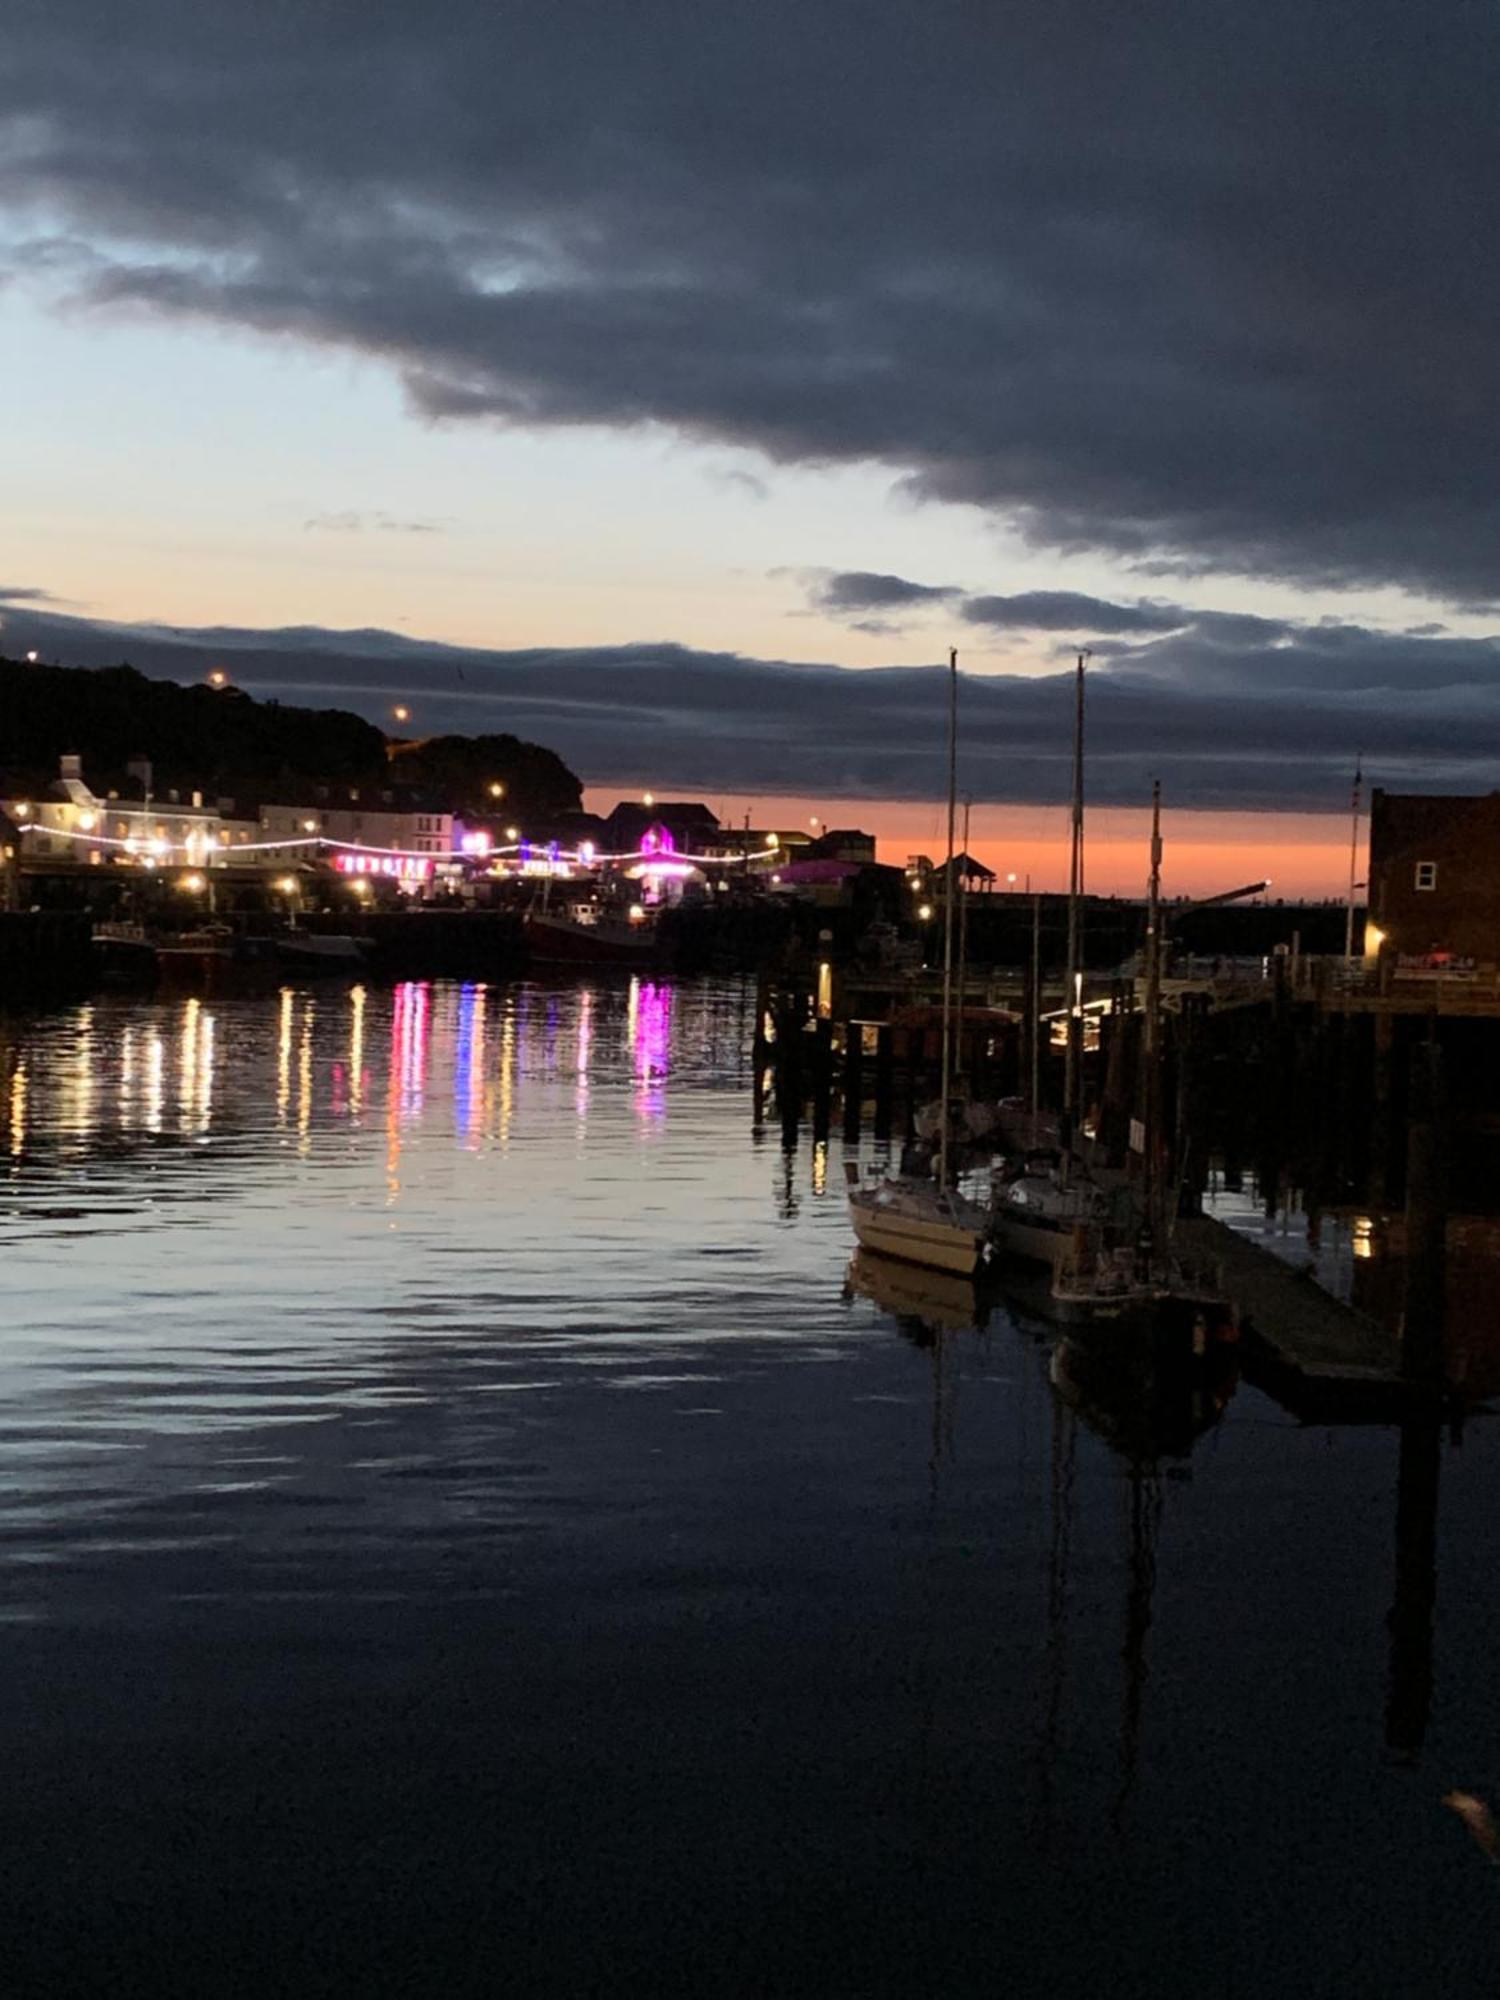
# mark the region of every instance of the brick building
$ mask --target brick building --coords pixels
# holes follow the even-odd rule
[[[1461,960],[1480,967],[1500,965],[1500,793],[1463,796],[1389,794],[1377,788],[1372,794],[1370,824],[1369,909],[1365,948],[1367,959],[1382,955],[1410,968]]]

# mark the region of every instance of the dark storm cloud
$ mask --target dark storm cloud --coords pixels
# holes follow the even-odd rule
[[[818,577],[812,585],[808,596],[815,607],[835,614],[900,610],[951,600],[960,594],[955,586],[937,586],[927,585],[890,574],[862,571],[845,571]]]
[[[554,747],[588,780],[687,791],[937,798],[945,787],[945,678],[939,664],[858,670],[699,652],[668,643],[575,649],[467,650],[371,631],[123,628],[17,603],[0,609],[0,649],[13,656],[35,646],[47,659],[96,666],[127,658],[147,673],[189,681],[222,664],[256,697],[354,708],[381,722],[401,700],[424,732],[511,730]],[[1194,631],[1153,640],[1099,664],[1090,677],[1089,793],[1096,803],[1139,803],[1159,775],[1174,806],[1342,808],[1356,747],[1376,781],[1398,790],[1500,787],[1500,640],[1420,639],[1351,627],[1275,627],[1251,637],[1243,619],[1202,614]],[[1059,801],[1068,794],[1073,676],[1050,671],[1038,676],[962,676],[962,782],[979,800]]]
[[[1219,568],[1330,585],[1398,581],[1481,605],[1500,597],[1496,464],[1500,401],[1500,151],[1493,11],[1465,0],[1120,7],[1115,0],[1027,0],[1002,10],[961,0],[779,0],[707,9],[672,0],[498,8],[489,0],[348,9],[171,0],[12,0],[0,55],[4,219],[17,270],[103,308],[195,318],[382,357],[426,417],[533,425],[650,425],[800,463],[880,462],[919,493],[1001,512],[1040,546],[1114,551],[1158,574]]]
[[[961,613],[966,622],[996,629],[1020,629],[1073,634],[1082,638],[1097,634],[1140,634],[1173,631],[1192,622],[1193,614],[1184,608],[1154,600],[1139,600],[1131,604],[1117,604],[1075,592],[1038,590],[1006,596],[972,596],[964,602]]]

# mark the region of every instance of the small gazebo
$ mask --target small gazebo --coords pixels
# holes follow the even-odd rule
[[[954,856],[951,868],[962,892],[969,895],[988,892],[997,878],[995,872],[967,853],[961,853]],[[949,864],[944,863],[935,871],[940,891],[947,885]]]

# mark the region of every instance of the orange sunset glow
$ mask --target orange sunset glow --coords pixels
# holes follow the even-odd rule
[[[1343,899],[1348,891],[1350,826],[1346,819],[1326,814],[1177,811],[1163,814],[1163,885],[1166,895],[1210,895],[1252,880],[1270,878],[1270,899],[1301,900]],[[875,834],[879,861],[898,866],[915,853],[941,860],[946,844],[946,809],[940,802],[864,799],[722,795],[703,799],[725,823],[764,830],[858,827]],[[1068,871],[1068,807],[975,803],[970,814],[970,852],[998,875],[1000,888],[1066,891]],[[1149,810],[1101,807],[1088,812],[1086,828],[1086,887],[1094,894],[1132,896],[1144,894],[1148,866]],[[585,792],[587,809],[606,813],[619,800],[650,788],[658,799],[674,796],[661,780],[644,787],[595,786]],[[957,840],[962,845],[962,807]]]

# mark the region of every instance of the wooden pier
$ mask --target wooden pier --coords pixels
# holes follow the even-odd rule
[[[1173,1242],[1188,1264],[1215,1271],[1239,1316],[1248,1376],[1299,1415],[1324,1422],[1400,1413],[1413,1387],[1402,1371],[1401,1343],[1395,1332],[1323,1290],[1313,1277],[1215,1218],[1199,1216],[1178,1221]]]

